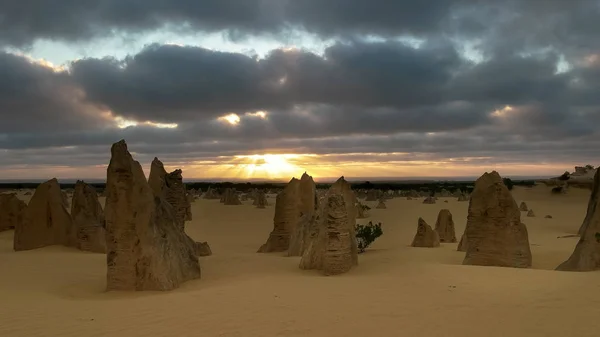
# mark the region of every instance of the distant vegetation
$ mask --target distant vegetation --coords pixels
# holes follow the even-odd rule
[[[382,228],[381,227],[381,223],[374,224],[370,221],[367,225],[356,224],[355,229],[358,246],[358,252],[363,253],[366,249],[368,247],[379,237],[383,234]]]
[[[509,178],[503,178],[503,181],[504,185],[509,189],[507,190],[512,190],[514,185],[513,181]]]
[[[444,189],[452,192],[458,189],[463,192],[470,193],[473,188],[474,181],[445,181],[401,182],[371,182],[368,181],[364,182],[351,183],[354,190],[367,189],[379,189],[384,191],[391,190],[407,191],[411,190],[422,191],[433,193],[438,192]],[[234,188],[239,191],[246,192],[253,188],[264,189],[276,189],[285,187],[287,183],[259,183],[207,182],[189,182],[185,184],[187,189],[200,189],[205,192],[209,187],[219,190],[227,188]],[[35,189],[40,183],[0,183],[0,189],[6,190],[21,189]],[[511,180],[514,186],[532,186],[535,184],[534,180]],[[105,183],[89,183],[99,191],[103,191],[105,187]],[[332,183],[316,183],[318,189],[325,189],[330,187]],[[61,188],[74,188],[75,183],[61,183]]]

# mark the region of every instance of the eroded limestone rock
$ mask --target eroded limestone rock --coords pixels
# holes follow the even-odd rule
[[[526,226],[520,220],[521,215],[518,207],[510,192],[506,187],[498,173],[494,171],[490,173],[485,173],[476,181],[469,205],[467,223],[463,239],[468,238],[466,255],[463,264],[468,265],[479,265],[513,267],[523,268],[530,267],[532,263],[532,259]]]
[[[301,215],[300,208],[300,188],[299,190],[300,181],[293,177],[282,192],[277,195],[275,204],[274,227],[268,238],[266,243],[261,246],[258,251],[259,253],[278,252],[283,252],[288,250],[290,243],[290,237]]]
[[[418,222],[417,231],[411,245],[413,247],[423,247],[434,248],[440,246],[440,241],[438,233],[431,228],[425,221],[425,220],[419,217]]]
[[[600,170],[597,170],[594,176],[592,191],[588,204],[587,213],[583,223],[580,229],[581,237],[569,259],[558,266],[555,270],[566,271],[591,271],[600,269],[600,208],[597,206],[600,201],[599,195],[600,191]]]
[[[435,231],[438,233],[440,242],[445,243],[453,243],[457,242],[457,240],[455,232],[455,228],[451,212],[447,209],[442,209],[438,214],[437,220],[435,226]]]
[[[27,207],[24,201],[20,200],[13,192],[8,194],[0,194],[0,231],[12,229],[22,225],[25,215],[25,211]]]
[[[73,224],[77,241],[76,248],[85,251],[100,253],[106,253],[106,242],[105,221],[104,212],[100,203],[99,203],[96,190],[91,186],[82,181],[78,180],[76,183],[71,208],[71,216],[73,220]]]
[[[164,198],[156,196],[147,181],[141,166],[129,153],[125,141],[122,140],[112,145],[110,163],[107,170],[107,181],[106,186],[107,196],[105,209],[107,256],[107,290],[170,290],[178,287],[185,281],[200,278],[201,272],[195,250],[185,234],[180,228],[174,209]]]
[[[24,214],[23,223],[15,228],[14,239],[14,250],[17,251],[34,249],[52,245],[62,245],[74,247],[77,242],[72,222],[71,217],[65,207],[59,183],[55,177],[47,182],[43,183],[38,186],[27,207]]]

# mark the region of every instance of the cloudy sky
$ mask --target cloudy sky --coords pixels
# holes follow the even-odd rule
[[[420,1],[396,0],[65,0],[55,1],[25,0],[2,3],[0,14],[0,179],[48,178],[103,178],[112,143],[125,138],[134,157],[147,167],[155,155],[170,169],[181,167],[186,178],[286,178],[307,171],[317,177],[378,177],[473,176],[494,168],[504,175],[557,175],[575,165],[596,164],[600,154],[600,1],[591,0],[434,0]]]

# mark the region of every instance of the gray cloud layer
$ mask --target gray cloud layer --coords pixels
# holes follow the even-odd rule
[[[291,27],[299,27],[323,37],[334,37],[339,40],[320,56],[303,50],[274,50],[261,60],[242,54],[213,51],[204,48],[154,44],[123,60],[87,58],[73,62],[67,71],[55,71],[13,54],[0,52],[0,149],[0,166],[54,164],[68,160],[75,165],[97,165],[106,162],[109,144],[124,137],[141,156],[159,156],[179,161],[213,159],[220,155],[265,152],[347,153],[354,152],[404,152],[427,153],[429,158],[492,157],[505,162],[507,157],[526,162],[595,160],[599,154],[600,137],[595,127],[600,120],[600,54],[600,41],[594,32],[600,23],[592,17],[598,10],[598,1],[544,1],[544,8],[525,1],[512,0],[492,5],[483,1],[409,1],[278,1],[274,0],[214,1],[148,1],[143,3],[135,1],[78,1],[45,8],[47,2],[22,1],[3,6],[0,16],[0,40],[7,45],[25,46],[40,37],[74,41],[107,35],[116,28],[132,34],[155,29],[171,22],[187,21],[190,29],[208,31],[228,30],[234,37],[243,38],[248,34],[280,34]],[[479,38],[485,61],[476,64],[463,57],[457,38]],[[159,129],[147,126],[118,129],[108,114],[131,120],[179,124],[178,129]],[[390,39],[380,42],[368,42],[363,37],[374,34],[387,38],[407,33],[427,39],[418,49]],[[228,112],[241,115],[241,123],[234,127],[214,120]],[[564,58],[572,64],[568,71],[557,72],[557,64]],[[269,112],[267,120],[243,114],[260,110]]]

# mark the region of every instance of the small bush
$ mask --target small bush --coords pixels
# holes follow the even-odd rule
[[[381,226],[383,224],[379,223],[374,224],[370,221],[367,225],[356,224],[355,229],[355,233],[358,245],[358,252],[363,253],[377,238],[383,234]]]
[[[509,189],[507,190],[511,190],[513,189],[513,185],[514,185],[511,179],[509,178],[503,178],[503,181],[504,185]]]

